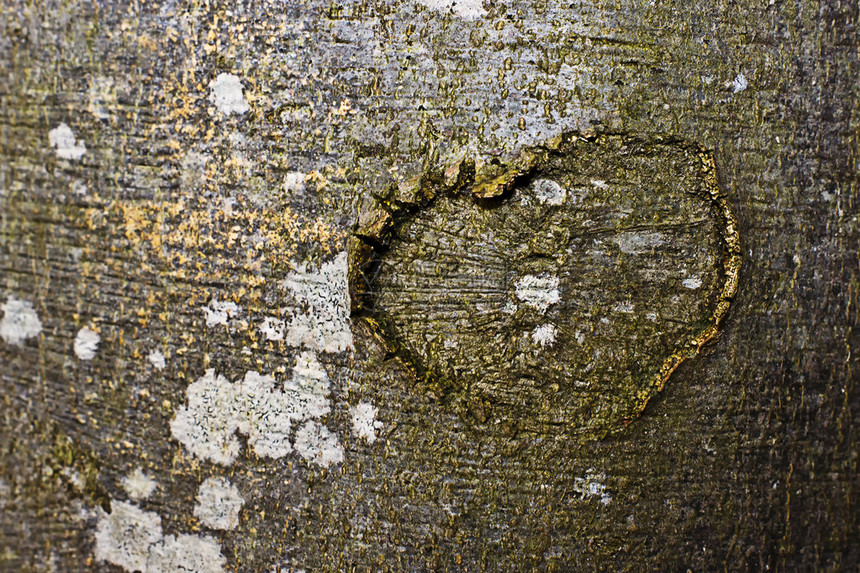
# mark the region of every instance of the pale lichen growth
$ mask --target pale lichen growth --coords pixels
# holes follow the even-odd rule
[[[548,179],[540,179],[533,182],[533,187],[534,193],[536,197],[540,202],[548,205],[557,206],[563,204],[567,196],[567,191],[560,185],[556,182]]]
[[[185,534],[180,534],[176,536],[169,535],[164,538],[163,542],[156,544],[151,547],[146,570],[142,573],[171,573],[175,572],[202,573],[220,573],[224,571],[225,559],[221,553],[221,546],[213,537]]]
[[[158,486],[157,482],[152,478],[145,474],[140,468],[136,468],[133,472],[123,478],[121,483],[123,488],[126,492],[131,500],[139,501],[148,499]]]
[[[555,341],[557,333],[557,329],[555,325],[547,323],[536,327],[531,334],[531,337],[534,343],[542,347],[548,346],[552,346]]]
[[[473,20],[485,16],[487,13],[482,4],[482,0],[417,0],[422,4],[427,7],[439,12],[450,12],[464,19]]]
[[[613,311],[628,314],[632,314],[635,310],[635,306],[632,302],[628,301],[625,301],[618,303],[613,307]]]
[[[13,296],[9,296],[6,302],[2,307],[4,314],[0,324],[0,335],[7,344],[14,345],[22,345],[26,339],[37,337],[41,333],[42,324],[31,302],[26,300],[20,300]]]
[[[166,359],[163,353],[158,349],[153,349],[148,355],[147,360],[155,369],[159,370],[163,370],[166,366]]]
[[[210,100],[216,107],[218,111],[226,115],[231,114],[243,114],[249,111],[250,107],[243,94],[243,87],[240,78],[235,75],[226,73],[220,73],[210,84],[211,90]]]
[[[283,341],[286,325],[285,321],[272,317],[266,317],[260,325],[260,332],[270,341]]]
[[[560,302],[559,283],[559,278],[554,276],[543,276],[527,275],[517,281],[515,287],[515,292],[516,296],[519,300],[543,313],[552,305]]]
[[[206,314],[206,323],[207,327],[214,327],[220,325],[227,325],[229,320],[238,316],[241,311],[237,304],[231,301],[220,301],[214,299],[203,309]]]
[[[300,192],[303,188],[307,175],[301,172],[290,172],[285,175],[284,179],[283,188],[285,192],[294,194]]]
[[[103,515],[98,523],[95,538],[95,556],[97,560],[104,561],[121,567],[127,571],[147,571],[147,560],[151,546],[162,541],[163,535],[160,518],[156,513],[145,511],[127,502],[111,501],[111,514]]]
[[[618,246],[621,251],[626,254],[639,254],[649,252],[665,243],[665,238],[661,233],[655,232],[622,232],[612,239]]]
[[[285,279],[285,287],[289,289],[295,298],[297,303],[290,321],[286,341],[290,345],[299,347],[303,346],[321,352],[341,352],[353,348],[353,339],[349,321],[349,302],[347,254],[343,251],[330,262],[323,264],[318,272],[312,272],[301,266]]]
[[[78,332],[75,339],[73,348],[76,355],[80,360],[89,361],[95,357],[101,338],[97,332],[87,327],[82,327]]]
[[[281,458],[291,452],[290,432],[296,423],[326,415],[331,408],[328,401],[329,383],[327,374],[313,353],[304,351],[297,360],[292,379],[285,382],[283,391],[276,390],[274,377],[248,371],[241,382],[232,383],[211,369],[200,379],[187,388],[188,405],[179,409],[171,423],[172,435],[194,455],[224,465],[232,463],[238,455],[240,446],[236,432],[247,435],[249,447],[259,456]]]
[[[698,276],[693,276],[683,280],[682,284],[685,288],[693,290],[698,289],[703,285],[702,279]]]
[[[378,409],[369,402],[362,402],[350,408],[352,426],[352,430],[355,435],[371,444],[375,442],[376,438],[376,431],[383,426],[382,422],[376,420]]]
[[[56,155],[62,159],[73,160],[78,160],[82,158],[86,151],[86,145],[82,142],[78,142],[70,127],[64,123],[60,123],[57,127],[49,131],[49,143],[51,147],[55,148]]]
[[[336,436],[329,431],[327,427],[315,421],[311,420],[306,423],[297,431],[295,443],[295,447],[299,454],[307,460],[322,467],[328,467],[342,462],[344,457],[344,451]]]
[[[225,560],[221,553],[220,543],[210,537],[184,534],[164,536],[160,516],[154,512],[145,511],[130,503],[111,500],[111,514],[104,513],[101,509],[95,537],[95,556],[97,560],[114,564],[129,572],[162,573],[181,571],[192,573],[221,573],[224,569]]]
[[[239,514],[244,504],[244,500],[240,495],[238,488],[225,478],[213,477],[205,480],[198,489],[197,498],[197,503],[194,509],[194,515],[206,526],[213,529],[226,530],[235,529],[239,523]]]
[[[607,478],[604,473],[598,472],[589,467],[584,477],[578,477],[574,479],[573,490],[581,495],[581,499],[592,498],[598,498],[603,505],[610,505],[612,498],[603,482]]]

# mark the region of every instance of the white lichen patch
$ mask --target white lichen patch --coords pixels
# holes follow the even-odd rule
[[[323,264],[318,272],[312,272],[301,266],[286,278],[283,285],[292,292],[297,304],[293,311],[285,341],[292,346],[299,347],[303,346],[321,352],[340,352],[353,349],[353,339],[349,321],[349,306],[347,254],[343,252],[330,262]]]
[[[328,376],[314,354],[306,351],[299,356],[291,380],[285,382],[283,391],[276,390],[274,377],[248,371],[241,382],[232,383],[222,376],[216,376],[214,369],[207,370],[203,377],[190,385],[187,390],[188,404],[180,408],[171,422],[171,434],[194,455],[224,465],[232,463],[238,455],[240,446],[236,433],[240,432],[248,437],[248,445],[257,455],[278,459],[293,451],[290,439],[290,431],[298,423],[326,415],[330,410]]]
[[[73,347],[75,355],[81,360],[87,361],[91,360],[95,357],[101,338],[99,334],[88,327],[82,327],[78,332],[75,339]]]
[[[611,504],[612,498],[603,482],[607,477],[601,472],[597,472],[590,467],[586,472],[585,477],[578,477],[574,479],[573,491],[579,493],[582,499],[591,498],[598,498],[603,505]]]
[[[731,82],[731,88],[733,93],[738,93],[744,91],[748,86],[748,82],[743,73],[739,73]]]
[[[567,191],[560,185],[556,182],[548,179],[540,179],[533,182],[533,189],[535,197],[544,204],[556,206],[563,204],[567,196]]]
[[[306,423],[296,432],[295,449],[300,455],[310,462],[322,467],[326,467],[343,462],[344,452],[336,436],[330,432],[328,428],[313,420]]]
[[[560,294],[558,289],[559,283],[558,277],[545,275],[541,276],[527,275],[517,281],[515,287],[515,295],[522,302],[535,308],[542,313],[546,312],[550,305],[560,302]]]
[[[221,553],[221,546],[213,537],[185,534],[181,534],[177,536],[170,535],[165,537],[163,542],[153,545],[149,554],[146,567],[143,573],[172,573],[176,572],[191,573],[220,573],[224,571],[225,559]]]
[[[111,514],[102,515],[98,523],[95,536],[95,556],[97,560],[104,561],[121,567],[127,571],[147,571],[147,559],[152,546],[162,541],[163,537],[160,517],[155,512],[147,512],[127,502],[111,501]]]
[[[249,111],[250,107],[243,94],[243,87],[240,78],[233,74],[221,73],[210,83],[211,92],[209,99],[222,114],[243,114]]]
[[[0,335],[7,344],[14,345],[22,345],[26,339],[37,337],[42,332],[42,324],[32,303],[26,300],[20,300],[13,296],[9,296],[2,308],[4,314],[0,324]]]
[[[153,349],[148,355],[147,360],[155,369],[159,370],[163,370],[166,366],[166,359],[163,353],[158,349]]]
[[[687,278],[682,281],[682,284],[685,288],[693,290],[699,289],[704,284],[699,276],[693,276]]]
[[[557,333],[557,328],[552,324],[547,323],[536,327],[531,334],[531,337],[534,343],[542,347],[552,346],[555,341]]]
[[[214,369],[208,369],[204,376],[187,387],[188,406],[179,409],[170,424],[172,435],[196,456],[222,464],[230,464],[238,454],[239,443],[234,434],[238,428],[237,415],[235,411],[237,401],[236,388],[227,379],[220,375],[216,376]]]
[[[214,299],[203,309],[206,314],[206,323],[207,327],[212,327],[220,325],[227,325],[229,320],[238,316],[241,311],[237,304],[231,301],[221,301]]]
[[[486,11],[483,7],[482,0],[417,0],[422,4],[427,7],[440,12],[451,12],[464,19],[476,19],[486,15]]]
[[[97,560],[114,564],[129,572],[154,573],[172,573],[178,571],[190,573],[220,573],[224,571],[225,560],[219,543],[211,537],[186,534],[163,536],[161,517],[153,512],[145,511],[130,503],[111,500],[111,514],[106,514],[101,509],[95,536],[95,556]]]
[[[148,499],[158,486],[157,482],[152,478],[145,474],[140,468],[137,468],[122,479],[121,484],[131,500],[135,501],[139,501]]]
[[[194,515],[206,526],[213,529],[226,530],[235,529],[239,524],[239,514],[244,504],[244,500],[240,495],[238,488],[225,478],[217,477],[212,477],[205,480],[198,489],[197,498],[197,503],[194,509]]]
[[[74,194],[78,196],[83,196],[87,195],[88,191],[88,187],[86,183],[82,181],[76,181],[71,184],[71,189]]]
[[[70,127],[64,123],[60,123],[57,127],[49,131],[49,145],[55,149],[56,155],[62,159],[73,160],[78,160],[82,158],[86,151],[85,143],[77,141],[75,136]]]
[[[284,179],[283,188],[285,192],[295,194],[303,190],[306,174],[301,172],[290,172],[285,175]]]
[[[614,239],[620,250],[626,254],[640,254],[649,252],[665,243],[664,235],[656,232],[647,232],[643,233],[633,232],[626,232],[618,235]]]
[[[284,337],[286,326],[285,321],[272,317],[266,317],[260,325],[259,329],[268,341],[281,341]]]
[[[350,408],[351,419],[352,423],[352,430],[355,435],[371,444],[375,442],[376,438],[376,431],[383,426],[382,422],[376,420],[378,409],[369,402],[362,402]]]

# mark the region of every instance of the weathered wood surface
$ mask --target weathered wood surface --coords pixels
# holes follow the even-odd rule
[[[0,571],[147,570],[397,570],[851,570],[860,559],[856,430],[860,403],[856,382],[858,338],[858,7],[856,2],[475,2],[420,1],[231,3],[3,2],[0,10],[0,409]],[[637,419],[609,438],[584,440],[569,424],[533,428],[494,422],[492,385],[484,413],[467,412],[416,378],[365,319],[348,320],[346,253],[352,231],[367,232],[381,198],[414,198],[420,177],[466,159],[489,169],[563,133],[666,137],[700,146],[714,157],[718,184],[738,222],[743,260],[737,292],[715,338],[677,369]],[[657,243],[630,265],[676,273],[686,241],[672,235],[662,264]],[[611,351],[643,334],[635,320],[618,335],[594,329],[593,350]],[[606,290],[614,264],[576,260],[581,272]],[[598,165],[590,179],[612,186],[620,160]],[[599,292],[611,324],[617,291]],[[651,208],[633,200],[605,213]],[[630,196],[606,191],[609,204]],[[579,368],[577,349],[565,358]]]

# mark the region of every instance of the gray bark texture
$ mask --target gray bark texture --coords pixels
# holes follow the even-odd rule
[[[0,571],[852,571],[860,562],[858,454],[860,294],[858,3],[854,0],[482,0],[93,2],[0,0]]]

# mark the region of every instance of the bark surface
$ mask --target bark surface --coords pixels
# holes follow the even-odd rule
[[[852,570],[860,560],[857,450],[860,253],[858,134],[858,4],[851,0],[533,2],[417,0],[326,2],[4,2],[0,17],[0,571],[292,571]],[[563,136],[584,142],[574,159],[550,167],[527,155]],[[687,169],[701,154],[714,170]],[[378,263],[368,275],[347,259]]]

